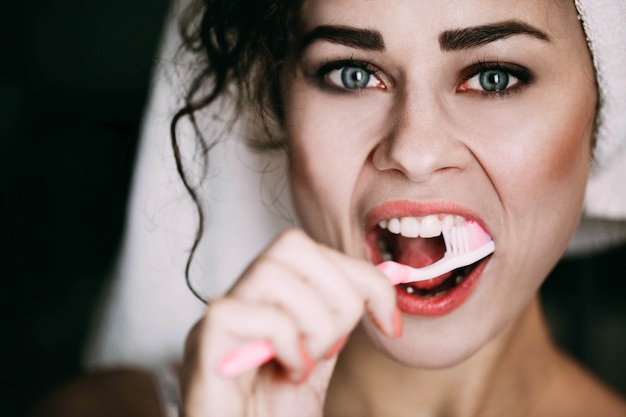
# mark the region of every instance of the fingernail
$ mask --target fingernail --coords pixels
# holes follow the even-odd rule
[[[387,261],[379,264],[376,267],[384,274],[385,274],[392,284],[393,285],[397,285],[409,281],[411,273],[410,267],[402,264],[391,261]]]
[[[301,338],[299,346],[300,354],[302,359],[303,369],[301,370],[292,371],[290,374],[290,378],[293,382],[298,383],[305,381],[308,376],[311,372],[315,366],[315,361],[311,357],[307,349],[303,338]]]
[[[273,347],[268,341],[253,341],[245,344],[232,351],[223,357],[219,362],[217,366],[217,371],[221,376],[229,378],[238,376],[244,373],[260,366],[272,359],[275,354]]]
[[[299,346],[304,368],[306,373],[308,373],[314,368],[315,364],[315,362],[311,357],[306,347],[306,345],[303,338],[301,338],[300,342],[300,346]]]
[[[332,358],[340,352],[341,350],[345,345],[348,339],[348,336],[343,336],[345,337],[340,338],[328,351],[324,357],[327,360]]]
[[[377,329],[383,333],[387,336],[393,338],[395,338],[396,331],[395,324],[395,311],[392,317],[391,327],[385,327],[379,322],[377,318],[370,314],[370,318],[373,323],[377,328]]]
[[[392,318],[392,322],[393,332],[392,337],[397,339],[402,337],[403,329],[402,314],[401,312],[397,306],[396,306],[393,313]]]

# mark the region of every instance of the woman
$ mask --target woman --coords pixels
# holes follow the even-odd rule
[[[183,416],[353,416],[402,415],[465,416],[537,415],[625,416],[626,403],[556,348],[549,337],[536,292],[567,246],[581,216],[585,187],[593,164],[603,164],[613,148],[598,119],[598,106],[606,115],[607,103],[601,102],[593,62],[574,2],[562,0],[461,0],[457,2],[349,0],[307,0],[300,2],[207,2],[206,10],[189,9],[202,23],[197,26],[201,47],[212,63],[191,90],[190,103],[174,120],[194,114],[236,85],[241,110],[255,104],[264,116],[269,147],[285,147],[289,157],[292,194],[302,231],[288,230],[262,252],[223,297],[209,303],[205,316],[189,334],[181,376]],[[387,258],[415,269],[436,262],[443,252],[440,230],[450,218],[457,222],[478,224],[495,246],[493,253],[429,281],[398,285],[398,271],[375,267]],[[131,380],[129,375],[114,376],[92,391]],[[141,391],[143,406],[150,404],[150,392]],[[207,85],[214,87],[206,98],[201,95]]]
[[[578,224],[593,157],[597,96],[593,62],[573,1],[488,1],[430,2],[409,0],[397,2],[316,0],[272,10],[282,21],[266,23],[278,32],[267,50],[275,52],[273,67],[256,67],[249,73],[271,107],[288,151],[293,198],[304,232],[288,231],[275,240],[251,265],[224,297],[211,303],[203,320],[190,332],[183,369],[183,414],[187,416],[226,415],[310,416],[417,415],[626,415],[626,404],[556,349],[548,336],[536,290],[563,253]],[[416,238],[413,228],[429,229],[450,215],[481,224],[495,244],[494,253],[467,268],[423,284],[394,285],[374,266],[387,256],[403,264],[421,268],[436,261],[442,251],[432,239]],[[209,8],[207,21],[230,21]]]

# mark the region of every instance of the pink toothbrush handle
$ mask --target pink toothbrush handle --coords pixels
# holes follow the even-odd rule
[[[261,340],[247,343],[230,352],[221,359],[217,366],[217,371],[221,376],[229,378],[238,376],[248,371],[264,364],[274,358],[275,354],[273,347],[269,342]]]
[[[217,366],[217,372],[224,377],[235,377],[255,368],[261,366],[274,358],[275,352],[272,345],[267,341],[260,340],[249,342],[239,347],[225,355],[219,362]],[[386,275],[390,280],[393,286],[407,281],[410,277],[410,269],[407,276],[407,268],[400,264],[388,263],[378,264],[378,269]],[[334,350],[340,350],[347,338],[342,338],[328,355],[334,354]]]
[[[405,283],[409,281],[411,276],[411,269],[403,265],[398,263],[392,262],[384,262],[375,266],[384,274],[385,274],[390,281],[394,286],[400,284]]]

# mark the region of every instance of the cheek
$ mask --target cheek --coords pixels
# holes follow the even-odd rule
[[[506,140],[500,155],[504,155],[490,176],[496,184],[503,205],[507,234],[503,248],[512,254],[509,260],[508,271],[512,271],[511,277],[528,277],[528,279],[511,279],[516,292],[530,297],[564,252],[579,223],[591,161],[592,136],[594,123],[594,107],[592,101],[577,107],[573,103],[557,111],[541,113],[535,110],[522,122],[513,123],[509,131],[515,133]]]
[[[305,89],[302,93],[292,93],[289,110],[287,114],[287,131],[290,153],[292,186],[296,206],[301,217],[315,216],[311,212],[330,211],[336,209],[344,213],[351,200],[359,174],[368,156],[373,143],[371,127],[376,124],[371,109],[358,103],[350,105],[337,104],[329,106],[328,101],[313,94],[307,94]]]
[[[594,119],[593,107],[587,104],[568,104],[568,111],[558,110],[541,114],[534,110],[508,128],[508,132],[513,132],[509,139],[502,141],[498,153],[505,156],[499,159],[495,167],[498,173],[491,176],[497,181],[502,178],[500,189],[510,196],[510,200],[514,207],[519,203],[518,209],[525,209],[530,199],[536,202],[551,203],[552,207],[563,205],[579,210],[583,198],[591,161],[591,148]]]
[[[290,156],[291,183],[294,205],[301,224],[316,240],[330,244],[328,236],[332,230],[346,198],[349,198],[351,187],[349,168],[350,160],[345,158],[345,133],[340,130],[342,125],[337,123],[326,110],[313,101],[300,106],[293,105],[287,115],[287,134]]]
[[[515,112],[504,110],[500,113],[494,112],[492,120],[502,121],[493,125],[490,134],[486,137],[484,126],[481,146],[476,145],[474,150],[496,193],[501,209],[501,232],[499,246],[506,255],[506,270],[510,277],[527,276],[528,280],[510,280],[520,292],[534,290],[535,286],[527,286],[530,279],[536,284],[545,277],[564,252],[579,222],[591,163],[591,151],[595,112],[595,89],[590,89],[587,93],[554,101],[550,99],[558,95],[553,91],[516,107]]]

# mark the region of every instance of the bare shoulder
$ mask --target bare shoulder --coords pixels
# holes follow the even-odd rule
[[[556,388],[558,392],[559,415],[580,416],[626,417],[626,400],[615,391],[578,363],[565,356],[561,358],[563,362],[562,373]]]
[[[48,395],[36,408],[32,417],[80,417],[84,416],[95,417],[162,417],[157,390],[149,373],[138,369],[114,369],[87,374],[60,387]]]

